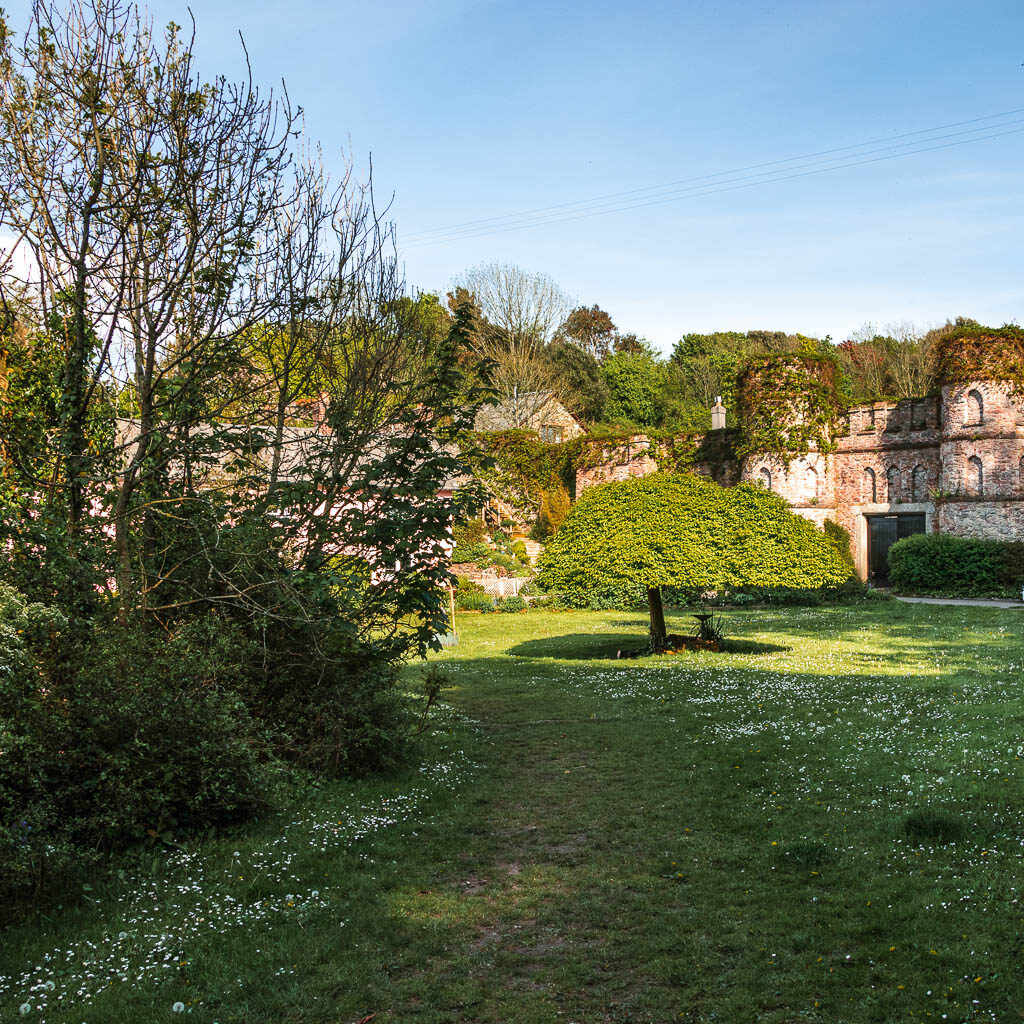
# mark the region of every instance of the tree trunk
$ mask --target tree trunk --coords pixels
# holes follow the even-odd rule
[[[650,621],[650,635],[652,648],[656,650],[664,649],[667,642],[667,633],[664,616],[660,587],[648,587],[648,598]]]

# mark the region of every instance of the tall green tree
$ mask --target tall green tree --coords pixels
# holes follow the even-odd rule
[[[609,419],[641,428],[651,428],[661,425],[665,411],[665,390],[666,374],[664,366],[646,352],[620,352],[606,359],[601,369],[610,396],[605,413]]]
[[[566,319],[562,326],[562,334],[578,347],[600,361],[610,354],[618,332],[610,315],[595,304],[590,307],[582,306],[575,308]]]
[[[558,382],[555,389],[561,401],[576,418],[588,423],[600,421],[604,415],[609,399],[609,391],[598,360],[592,353],[572,342],[556,341],[548,347],[546,354]]]

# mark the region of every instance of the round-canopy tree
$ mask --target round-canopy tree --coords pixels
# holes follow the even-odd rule
[[[848,580],[852,570],[835,545],[810,522],[793,513],[781,497],[750,484],[727,489],[697,475],[665,473],[597,486],[584,492],[543,555],[538,579],[542,586],[579,598],[646,588],[650,611],[652,647],[664,647],[666,636],[660,589],[663,585],[699,591],[751,586],[764,587],[780,586],[819,589],[838,586]]]

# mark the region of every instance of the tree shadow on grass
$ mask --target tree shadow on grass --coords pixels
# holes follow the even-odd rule
[[[785,653],[793,649],[789,646],[780,644],[768,643],[742,638],[727,637],[724,641],[722,647],[722,653],[751,654]]]
[[[596,634],[576,633],[553,637],[538,638],[525,641],[508,648],[506,653],[517,657],[540,658],[552,658],[564,660],[616,659],[621,656],[634,658],[644,645],[645,637],[642,633],[628,633]],[[740,638],[725,638],[721,654],[758,654],[779,653],[789,651],[790,647]],[[694,652],[683,652],[676,655],[669,654],[656,656],[658,661],[676,659],[683,661]]]

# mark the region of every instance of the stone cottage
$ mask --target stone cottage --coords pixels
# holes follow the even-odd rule
[[[526,429],[535,431],[543,442],[558,443],[574,439],[584,433],[583,427],[551,391],[538,392],[525,392],[506,400],[481,408],[476,417],[475,429],[480,432],[491,432],[515,429]]]

